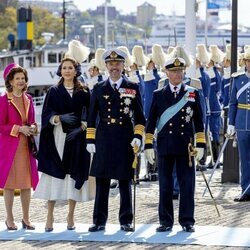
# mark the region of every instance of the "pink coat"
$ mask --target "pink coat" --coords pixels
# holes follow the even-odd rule
[[[8,93],[0,96],[0,188],[4,188],[5,184],[7,180],[10,169],[12,165],[19,141],[20,140],[18,131],[20,126],[22,126],[22,121],[20,112],[13,102],[13,97],[12,93]],[[31,96],[25,93],[24,94],[24,102],[28,124],[35,124],[35,117],[34,108]],[[38,180],[38,175],[36,159],[35,159],[30,152],[30,162],[31,168],[32,186],[34,190],[37,186]]]

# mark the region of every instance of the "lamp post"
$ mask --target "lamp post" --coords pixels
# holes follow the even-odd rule
[[[94,32],[93,36],[94,34],[94,50],[96,50],[96,35],[95,26],[92,24],[88,24],[90,25],[81,25],[81,30],[82,28],[87,35],[87,43],[86,41],[87,45],[90,43],[89,37],[89,35],[92,31]]]

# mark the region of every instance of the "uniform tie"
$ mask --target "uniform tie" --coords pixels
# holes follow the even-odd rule
[[[174,88],[174,93],[173,91],[174,95],[174,98],[178,97],[177,96],[178,87],[176,86],[174,86],[173,90]]]
[[[113,91],[118,91],[117,88],[117,83],[113,83],[112,86],[112,88],[115,90]]]

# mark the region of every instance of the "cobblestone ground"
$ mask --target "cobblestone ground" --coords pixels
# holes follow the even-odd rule
[[[205,186],[205,184],[200,172],[197,172],[196,185],[196,207],[195,211],[196,225],[205,225],[237,227],[250,227],[250,202],[236,203],[232,200],[240,193],[240,188],[238,184],[233,184],[227,183],[221,184],[221,177],[222,169],[217,169],[210,185],[211,190],[216,200],[221,217],[218,217],[213,201],[208,192],[202,197]],[[154,249],[156,250],[165,249],[247,249],[243,248],[214,246],[188,245],[152,244],[127,243],[113,242],[76,242],[54,241],[0,241],[0,249],[15,249],[22,250],[43,248],[50,249],[63,249],[67,250],[72,249],[107,249],[111,250],[116,249]],[[158,182],[141,182],[137,187],[136,214],[136,223],[158,223],[158,216],[157,212],[158,204]],[[75,223],[92,223],[92,215],[94,200],[77,204],[75,219]],[[40,222],[45,222],[46,218],[46,202],[38,200],[31,200],[30,218],[33,223]],[[118,224],[118,219],[119,197],[118,190],[111,190],[109,202],[109,216],[108,223]],[[54,215],[55,223],[66,222],[67,210],[67,204],[64,202],[59,202],[56,206]],[[16,222],[21,222],[21,209],[19,197],[15,197],[14,213]],[[5,221],[5,213],[3,197],[0,197],[0,221]],[[178,225],[178,201],[174,201],[175,213],[175,225]],[[207,171],[206,175],[208,179],[210,171]]]

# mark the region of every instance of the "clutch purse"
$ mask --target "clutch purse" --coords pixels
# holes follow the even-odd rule
[[[36,143],[33,135],[27,137],[28,139],[28,145],[31,152],[34,158],[37,158],[38,151]]]

